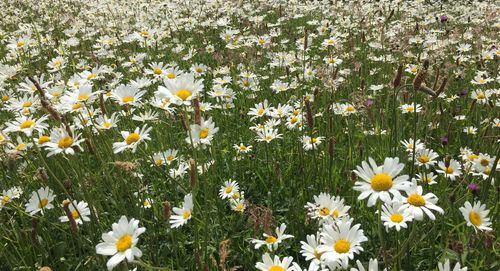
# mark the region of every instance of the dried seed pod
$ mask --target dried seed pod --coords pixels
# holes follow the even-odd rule
[[[165,200],[162,204],[163,208],[162,213],[163,213],[163,217],[167,220],[169,220],[171,215],[171,206],[169,201]]]
[[[396,74],[393,81],[393,87],[394,89],[400,86],[402,78],[403,72],[403,66],[401,63],[398,67]]]
[[[194,189],[197,185],[197,169],[196,162],[194,159],[190,159],[189,162],[189,166],[190,180],[191,188]]]

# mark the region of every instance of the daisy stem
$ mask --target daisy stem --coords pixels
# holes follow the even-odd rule
[[[381,203],[380,199],[377,203],[378,215],[378,233],[381,245],[382,255],[384,262],[384,264],[387,264],[385,248],[385,243],[381,217],[382,217]]]
[[[155,267],[141,260],[136,260],[138,261],[134,261],[135,264],[142,267],[146,268],[146,270],[158,270],[169,271],[172,269],[165,267]]]

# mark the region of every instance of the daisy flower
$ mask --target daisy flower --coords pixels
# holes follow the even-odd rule
[[[133,218],[129,221],[126,216],[122,216],[118,222],[119,223],[113,223],[111,231],[102,234],[102,242],[96,245],[96,253],[107,256],[112,256],[107,262],[107,269],[111,270],[126,259],[129,262],[133,262],[135,257],[140,258],[142,255],[142,251],[137,247],[138,237],[147,230],[143,227],[138,228],[139,221]]]
[[[366,270],[360,261],[358,260],[356,261],[357,267],[358,268],[351,268],[350,271],[377,271],[379,270],[378,263],[377,259],[370,259],[369,262],[368,267]],[[384,271],[386,270],[388,269],[384,269]]]
[[[279,256],[275,255],[273,260],[271,257],[268,253],[265,253],[262,257],[262,262],[257,262],[255,266],[258,270],[263,271],[295,271],[295,268],[291,265],[293,261],[293,257],[284,257],[283,260],[280,260]]]
[[[247,204],[244,198],[242,197],[238,198],[235,198],[237,199],[231,198],[230,201],[230,208],[234,211],[240,212],[244,212],[247,206]]]
[[[151,127],[147,127],[145,124],[142,128],[138,127],[131,133],[127,131],[122,131],[121,134],[124,140],[123,142],[117,142],[113,143],[113,149],[114,153],[119,153],[127,149],[131,149],[134,154],[137,148],[140,143],[147,140],[152,140],[149,136],[149,132],[150,132],[152,128]]]
[[[16,199],[20,197],[23,192],[23,191],[21,188],[17,187],[13,187],[7,190],[8,191],[3,190],[2,194],[0,196],[0,210],[14,199]]]
[[[416,112],[417,113],[421,112],[422,108],[420,104],[416,104],[415,103],[411,104],[404,104],[400,106],[400,108],[403,114],[412,113]]]
[[[251,119],[252,120],[256,119],[257,118],[266,116],[270,111],[269,109],[269,105],[267,100],[263,100],[265,101],[258,104],[257,104],[252,108],[250,110],[247,114],[247,115],[252,116]]]
[[[489,210],[486,209],[486,205],[481,203],[480,201],[475,202],[473,207],[469,201],[465,201],[464,207],[460,207],[459,209],[467,222],[467,226],[472,226],[477,233],[478,229],[482,231],[491,231],[493,228],[489,227],[492,223],[490,222],[490,218],[486,216],[488,216]]]
[[[413,220],[413,216],[411,214],[409,209],[403,206],[403,203],[398,201],[394,201],[390,204],[385,203],[382,207],[382,214],[381,218],[388,233],[389,229],[395,227],[398,232],[402,228],[407,228],[407,222],[411,222]]]
[[[257,135],[256,140],[261,142],[265,142],[264,141],[268,143],[275,139],[280,138],[282,138],[282,134],[279,134],[277,129],[272,128],[267,126],[266,125],[263,129],[257,130]]]
[[[43,215],[45,210],[54,208],[53,207],[52,202],[54,200],[55,196],[52,190],[51,190],[47,187],[43,188],[43,187],[36,191],[32,192],[31,197],[28,203],[25,204],[26,210],[30,215],[33,215],[39,212]]]
[[[435,215],[430,211],[433,210],[441,214],[444,214],[444,210],[436,205],[438,198],[432,193],[428,193],[423,196],[423,190],[422,186],[412,185],[405,190],[407,197],[403,197],[403,207],[408,208],[410,213],[414,218],[414,219],[419,221],[423,220],[423,214],[425,213],[431,220],[435,220]]]
[[[433,172],[428,172],[430,173],[416,174],[416,178],[412,179],[416,182],[416,181],[420,181],[426,184],[430,185],[438,183],[434,180],[438,177],[437,176],[436,174],[435,176]]]
[[[435,170],[439,173],[443,174],[445,178],[449,178],[452,180],[454,180],[462,174],[461,167],[458,161],[454,160],[456,159],[451,159],[448,163],[445,161],[440,161],[438,164],[439,169]]]
[[[265,240],[254,239],[253,238],[251,242],[255,244],[255,249],[258,249],[264,245],[266,245],[269,250],[272,251],[276,250],[281,242],[287,239],[295,237],[293,235],[285,234],[284,233],[286,229],[286,224],[282,223],[279,228],[277,226],[275,231],[277,236],[269,235],[265,233],[263,235],[265,238]]]
[[[431,149],[420,149],[416,151],[415,158],[415,165],[419,166],[423,166],[427,169],[431,166],[435,165],[438,162],[434,160],[439,157],[439,155]],[[411,153],[409,158],[413,157]]]
[[[317,137],[303,136],[301,142],[302,140],[304,150],[309,150],[316,149],[318,145],[320,145],[324,137],[320,136],[321,137]]]
[[[21,116],[17,118],[11,122],[6,123],[7,127],[2,131],[6,133],[15,132],[23,132],[25,135],[30,136],[32,135],[33,131],[37,131],[42,134],[44,130],[48,128],[48,126],[45,122],[49,118],[45,115],[37,119],[27,116]]]
[[[318,266],[324,266],[324,262],[321,259],[321,255],[323,254],[319,252],[320,240],[320,236],[318,232],[316,235],[307,235],[306,238],[307,242],[301,241],[301,250],[300,252],[305,259],[307,261],[311,261],[311,264],[314,264]]]
[[[344,204],[344,199],[338,196],[331,196],[326,193],[320,193],[319,196],[313,196],[315,202],[313,203],[308,202],[306,206],[304,207],[308,209],[308,214],[313,218],[319,218],[326,219],[331,217],[336,219],[348,215],[348,211],[351,207]]]
[[[192,218],[192,213],[194,205],[193,206],[193,201],[192,194],[189,194],[185,195],[183,204],[182,208],[173,207],[173,211],[175,214],[170,217],[170,223],[172,228],[177,228],[184,225],[185,224]]]
[[[75,153],[75,148],[76,150],[81,149],[80,145],[85,139],[80,139],[81,135],[75,132],[75,128],[70,126],[71,136],[65,128],[60,127],[58,128],[54,128],[51,133],[50,137],[50,141],[46,142],[43,146],[48,151],[47,157],[57,154],[62,153],[72,155]]]
[[[169,98],[171,103],[179,105],[190,105],[190,101],[197,97],[199,92],[203,90],[203,79],[196,80],[193,74],[189,73],[178,76],[176,80],[165,80],[164,83],[165,86],[158,86],[158,93],[162,94]]]
[[[220,188],[219,196],[223,199],[230,198],[232,198],[234,194],[239,192],[239,186],[237,182],[233,180],[229,179],[230,180],[225,181],[224,185]]]
[[[250,145],[247,146],[242,143],[241,142],[238,146],[238,144],[234,144],[233,147],[238,153],[247,153],[251,151],[252,150],[252,146]]]
[[[361,224],[357,224],[351,227],[352,219],[345,218],[337,221],[333,224],[325,225],[321,233],[321,244],[319,247],[319,252],[322,253],[321,257],[328,265],[341,263],[342,267],[346,268],[349,260],[354,258],[354,254],[359,254],[363,249],[360,244],[368,240],[364,234],[363,230],[359,228]]]
[[[90,216],[90,210],[87,203],[83,201],[77,202],[79,201],[74,200],[71,205],[70,203],[68,206],[72,216],[78,224],[83,224],[83,221],[90,221],[89,214]],[[62,222],[68,222],[69,218],[65,215],[64,216],[60,216],[59,219]]]
[[[377,166],[376,162],[370,157],[369,162],[363,161],[361,166],[357,166],[357,169],[353,171],[363,180],[361,181],[356,181],[354,188],[353,189],[362,193],[358,196],[358,200],[362,200],[369,197],[368,202],[369,207],[373,206],[379,198],[384,202],[391,202],[391,194],[396,197],[401,196],[400,191],[405,189],[410,184],[408,175],[404,175],[398,176],[404,168],[404,164],[399,163],[399,158],[385,158],[383,165]]]
[[[212,120],[212,116],[207,120],[201,119],[201,125],[195,124],[190,125],[190,135],[186,138],[186,142],[195,146],[201,145],[210,145],[214,135],[219,131],[219,127],[215,127],[215,123]]]
[[[444,263],[439,262],[438,265],[438,267],[439,271],[467,271],[468,268],[466,267],[461,267],[460,263],[457,262],[452,270],[451,268],[450,270],[450,263],[449,259],[446,259]]]
[[[117,124],[119,120],[119,117],[118,117],[116,112],[115,112],[109,117],[105,115],[104,114],[99,116],[95,119],[96,127],[97,129],[102,130],[108,130],[112,128],[117,127]]]
[[[136,105],[140,104],[140,100],[142,96],[146,93],[145,91],[141,91],[137,86],[131,85],[121,85],[114,89],[112,93],[112,97],[121,105]]]
[[[425,148],[425,144],[423,143],[418,139],[415,141],[411,138],[407,140],[403,140],[400,142],[403,146],[407,152],[412,153],[414,148],[415,148],[415,151]]]

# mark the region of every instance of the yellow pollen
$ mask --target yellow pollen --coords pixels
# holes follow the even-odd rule
[[[39,209],[43,208],[48,204],[49,200],[46,198],[44,198],[40,200],[38,204],[38,208],[41,208]]]
[[[80,108],[81,108],[82,104],[80,103],[76,103],[72,106],[72,110],[76,110]]]
[[[108,129],[113,125],[109,122],[104,122],[102,126],[107,129]]]
[[[261,108],[259,108],[257,112],[258,115],[263,115],[263,114],[265,111],[265,109]]]
[[[25,44],[25,42],[23,41],[18,41],[16,45],[18,48],[23,47]]]
[[[395,213],[391,215],[390,218],[392,222],[396,223],[400,223],[404,219],[403,215],[402,215],[398,213]]]
[[[149,32],[147,31],[142,31],[140,32],[141,36],[143,36],[144,37],[149,35]]]
[[[426,203],[425,199],[420,195],[416,193],[415,193],[408,195],[407,202],[410,204],[414,206],[424,206]]]
[[[183,219],[187,219],[191,216],[191,212],[188,210],[187,210],[183,212]]]
[[[174,156],[170,155],[165,158],[169,161],[172,161],[176,158]]]
[[[485,94],[481,92],[482,93],[477,94],[477,99],[481,99],[481,100],[486,98]]]
[[[133,242],[132,236],[129,234],[125,234],[117,240],[116,244],[116,248],[118,252],[124,252],[129,249],[132,245],[132,240]]]
[[[273,139],[273,137],[269,135],[264,138],[268,141],[269,141]]]
[[[131,133],[127,136],[126,141],[125,139],[127,145],[131,145],[131,144],[136,142],[140,140],[140,138],[141,138],[139,134],[134,132],[135,133]]]
[[[50,137],[45,135],[41,135],[43,136],[40,136],[38,140],[38,144],[43,144],[49,141],[50,141]]]
[[[245,205],[243,203],[239,203],[236,207],[237,210],[240,211],[244,209]]]
[[[335,209],[332,214],[333,217],[338,218],[339,216],[340,215],[338,210],[336,209]]]
[[[479,214],[480,213],[474,212],[476,211],[471,211],[469,215],[469,219],[472,224],[476,226],[480,226],[481,224],[481,218]]]
[[[29,120],[29,119],[25,121],[20,124],[20,128],[23,129],[30,128],[34,123],[34,121],[33,120]]]
[[[154,74],[158,75],[162,74],[162,72],[161,68],[157,68],[159,67],[155,68],[154,67],[153,72]]]
[[[67,136],[65,137],[64,137],[58,141],[58,147],[61,148],[65,149],[70,147],[73,143],[73,141],[72,137]]]
[[[207,138],[209,134],[209,128],[205,128],[201,129],[199,133],[199,137],[202,139]]]
[[[414,107],[413,106],[409,106],[405,109],[409,112],[413,112],[414,111]]]
[[[454,171],[453,167],[449,166],[445,169],[446,174],[452,174]]]
[[[313,138],[315,137],[311,138],[309,143],[311,144],[315,144],[317,142],[317,138]]]
[[[393,184],[392,177],[385,173],[378,173],[371,177],[371,186],[373,190],[378,192],[383,191],[387,191],[392,188]]]
[[[3,205],[7,204],[10,200],[11,198],[9,196],[5,195],[1,198],[3,199],[1,201],[2,205]]]
[[[285,271],[285,268],[281,266],[275,265],[271,266],[268,270],[269,271]]]
[[[91,80],[97,77],[97,74],[93,73],[92,73],[87,76],[87,80]]]
[[[88,99],[89,97],[89,95],[83,94],[82,94],[78,96],[78,100],[83,101]]]
[[[171,72],[167,74],[167,78],[171,79],[175,79],[176,78],[176,74],[172,72]]]
[[[471,153],[473,154],[468,155],[468,159],[471,161],[473,161],[478,158],[478,155]]]
[[[31,101],[27,101],[23,103],[23,107],[26,107],[24,108],[29,107],[33,104],[32,103]]]
[[[298,120],[298,118],[296,117],[292,117],[290,121],[291,124],[295,124]]]
[[[324,207],[319,210],[319,214],[322,216],[328,216],[330,213],[330,209],[326,207]]]
[[[198,73],[202,73],[203,71],[203,69],[198,67],[199,68],[195,68],[195,71]]]
[[[163,160],[161,159],[157,159],[156,161],[155,159],[155,163],[158,167],[159,166],[163,164]]]
[[[424,163],[424,164],[430,161],[430,157],[426,155],[422,155],[417,158],[419,162]]]
[[[174,94],[178,97],[184,101],[186,101],[192,94],[192,92],[186,89],[182,89],[180,90],[179,90]]]
[[[350,242],[344,239],[340,239],[335,242],[334,248],[337,253],[347,253],[350,249],[351,245]]]
[[[233,187],[232,186],[228,186],[227,188],[226,186],[225,193],[231,193],[233,191]]]
[[[346,108],[346,111],[350,112],[354,111],[354,107],[352,105],[348,105]]]
[[[277,242],[278,239],[276,237],[272,236],[268,236],[265,240],[265,242],[269,244],[273,244]]]
[[[250,81],[248,80],[243,80],[242,84],[243,82],[243,86],[248,87],[250,86]]]
[[[27,145],[28,144],[22,143],[18,144],[15,148],[17,151],[21,151],[25,149],[26,149]]]
[[[418,69],[417,71],[417,68],[411,68],[410,72],[413,73],[417,73]]]
[[[77,210],[73,210],[71,213],[73,218],[77,219],[78,218],[80,217],[79,212]]]
[[[5,102],[6,102],[11,98],[7,95],[3,95],[2,97],[2,101]]]
[[[242,152],[243,151],[247,150],[247,147],[243,145],[240,145],[239,148]]]
[[[489,165],[489,161],[486,159],[482,159],[480,162],[481,165],[484,166],[484,167]]]
[[[122,102],[127,103],[133,102],[134,101],[134,97],[132,96],[126,96],[122,98]]]

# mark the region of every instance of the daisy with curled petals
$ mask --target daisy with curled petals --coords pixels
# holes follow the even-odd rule
[[[414,219],[419,221],[423,220],[423,214],[425,213],[431,220],[435,220],[435,217],[431,210],[437,211],[439,213],[444,214],[444,210],[436,205],[438,198],[432,193],[428,193],[423,196],[423,190],[422,186],[412,185],[405,190],[407,196],[402,199],[403,203],[403,207],[408,208]]]
[[[49,118],[45,115],[37,119],[27,116],[21,116],[17,118],[11,122],[6,123],[7,127],[3,130],[5,133],[16,132],[23,132],[25,135],[30,136],[32,135],[33,131],[37,131],[41,133],[49,127],[45,122]]]
[[[462,268],[459,262],[456,263],[453,269],[450,269],[450,263],[449,259],[446,259],[444,263],[439,262],[438,265],[438,267],[439,271],[468,271],[466,270],[469,268],[465,267]]]
[[[112,93],[112,97],[121,105],[137,105],[140,103],[140,99],[145,93],[145,91],[141,91],[137,86],[131,85],[121,85],[114,89]]]
[[[75,149],[81,149],[80,144],[85,140],[80,138],[81,134],[76,133],[74,127],[70,127],[71,135],[64,127],[60,127],[52,130],[50,137],[50,141],[43,144],[44,148],[49,151],[47,157],[57,154],[62,153],[72,155],[75,153]]]
[[[131,133],[127,131],[122,131],[121,134],[124,140],[123,142],[117,142],[113,143],[113,147],[114,153],[119,153],[127,149],[131,149],[134,154],[137,148],[140,143],[147,140],[152,140],[149,136],[149,132],[150,132],[152,128],[151,127],[147,127],[145,124],[142,128],[138,127]]]
[[[83,224],[83,221],[90,221],[89,214],[90,216],[90,210],[87,203],[83,201],[77,202],[79,201],[74,200],[71,205],[70,203],[68,206],[72,216],[73,217],[77,224]],[[68,222],[69,220],[68,216],[64,215],[65,216],[60,216],[59,219],[62,222]]]
[[[129,262],[133,262],[135,257],[140,258],[142,255],[142,251],[137,246],[138,238],[146,229],[138,226],[139,221],[133,218],[129,221],[126,216],[122,216],[118,222],[119,223],[113,223],[112,227],[112,231],[102,234],[102,238],[103,242],[99,243],[96,247],[96,253],[107,256],[112,256],[107,263],[107,269],[111,270],[126,259]]]
[[[184,225],[185,224],[191,219],[194,205],[193,202],[192,194],[189,194],[185,195],[183,204],[182,208],[173,207],[173,211],[175,214],[170,217],[170,223],[172,228],[177,228]]]
[[[293,261],[293,257],[284,257],[283,260],[280,260],[279,256],[275,255],[273,260],[271,257],[268,253],[265,253],[262,257],[262,262],[257,262],[255,266],[258,270],[263,271],[295,271],[295,267],[291,266]]]
[[[410,183],[408,175],[404,175],[398,176],[404,168],[404,164],[399,163],[399,157],[391,158],[385,158],[383,165],[378,166],[374,160],[370,157],[368,161],[370,163],[363,161],[361,166],[357,166],[357,169],[353,171],[363,180],[355,182],[354,190],[361,192],[357,200],[362,200],[368,198],[368,207],[374,206],[379,197],[383,202],[391,203],[391,194],[396,197],[401,196],[400,191],[408,187]]]
[[[351,226],[353,220],[348,218],[344,218],[332,224],[325,225],[321,233],[321,245],[319,247],[319,252],[322,253],[321,259],[324,259],[327,265],[336,265],[340,263],[343,268],[347,268],[349,259],[353,259],[355,254],[359,254],[363,249],[360,244],[368,240],[365,235],[359,224]]]
[[[276,231],[276,236],[270,235],[269,235],[265,233],[262,235],[266,238],[265,240],[253,239],[251,242],[255,244],[255,249],[258,249],[264,245],[266,245],[269,250],[272,251],[276,250],[281,242],[284,240],[295,237],[293,235],[285,234],[284,233],[286,229],[286,226],[283,222],[278,229],[278,226],[275,231]]]
[[[188,73],[178,76],[176,80],[165,80],[164,83],[165,86],[158,86],[158,93],[162,94],[169,98],[171,103],[178,105],[190,105],[190,101],[197,97],[199,93],[203,90],[203,79],[195,79],[193,74]]]
[[[448,178],[453,181],[454,180],[458,177],[462,175],[461,167],[459,162],[454,159],[449,160],[451,161],[440,161],[438,164],[439,169],[435,170],[439,173],[443,174],[445,178]]]
[[[25,204],[26,210],[30,215],[33,215],[39,212],[43,215],[45,210],[47,209],[51,209],[54,207],[51,202],[54,200],[55,196],[52,190],[51,190],[47,187],[43,188],[43,187],[36,191],[32,192],[31,197],[28,203]]]
[[[394,201],[390,204],[386,204],[382,205],[382,214],[381,218],[388,233],[389,229],[395,227],[398,232],[402,228],[407,228],[407,222],[413,221],[413,217],[408,208],[404,207],[402,202]]]
[[[222,199],[231,198],[237,193],[239,193],[239,186],[237,182],[233,180],[230,179],[226,181],[223,186],[220,187],[220,190],[219,195]]]
[[[464,207],[460,207],[459,209],[467,222],[467,226],[472,226],[477,233],[478,229],[482,231],[491,231],[493,228],[489,227],[492,223],[490,222],[490,218],[486,216],[488,216],[489,210],[486,209],[486,205],[481,203],[480,201],[475,202],[473,207],[469,201],[465,201]]]

